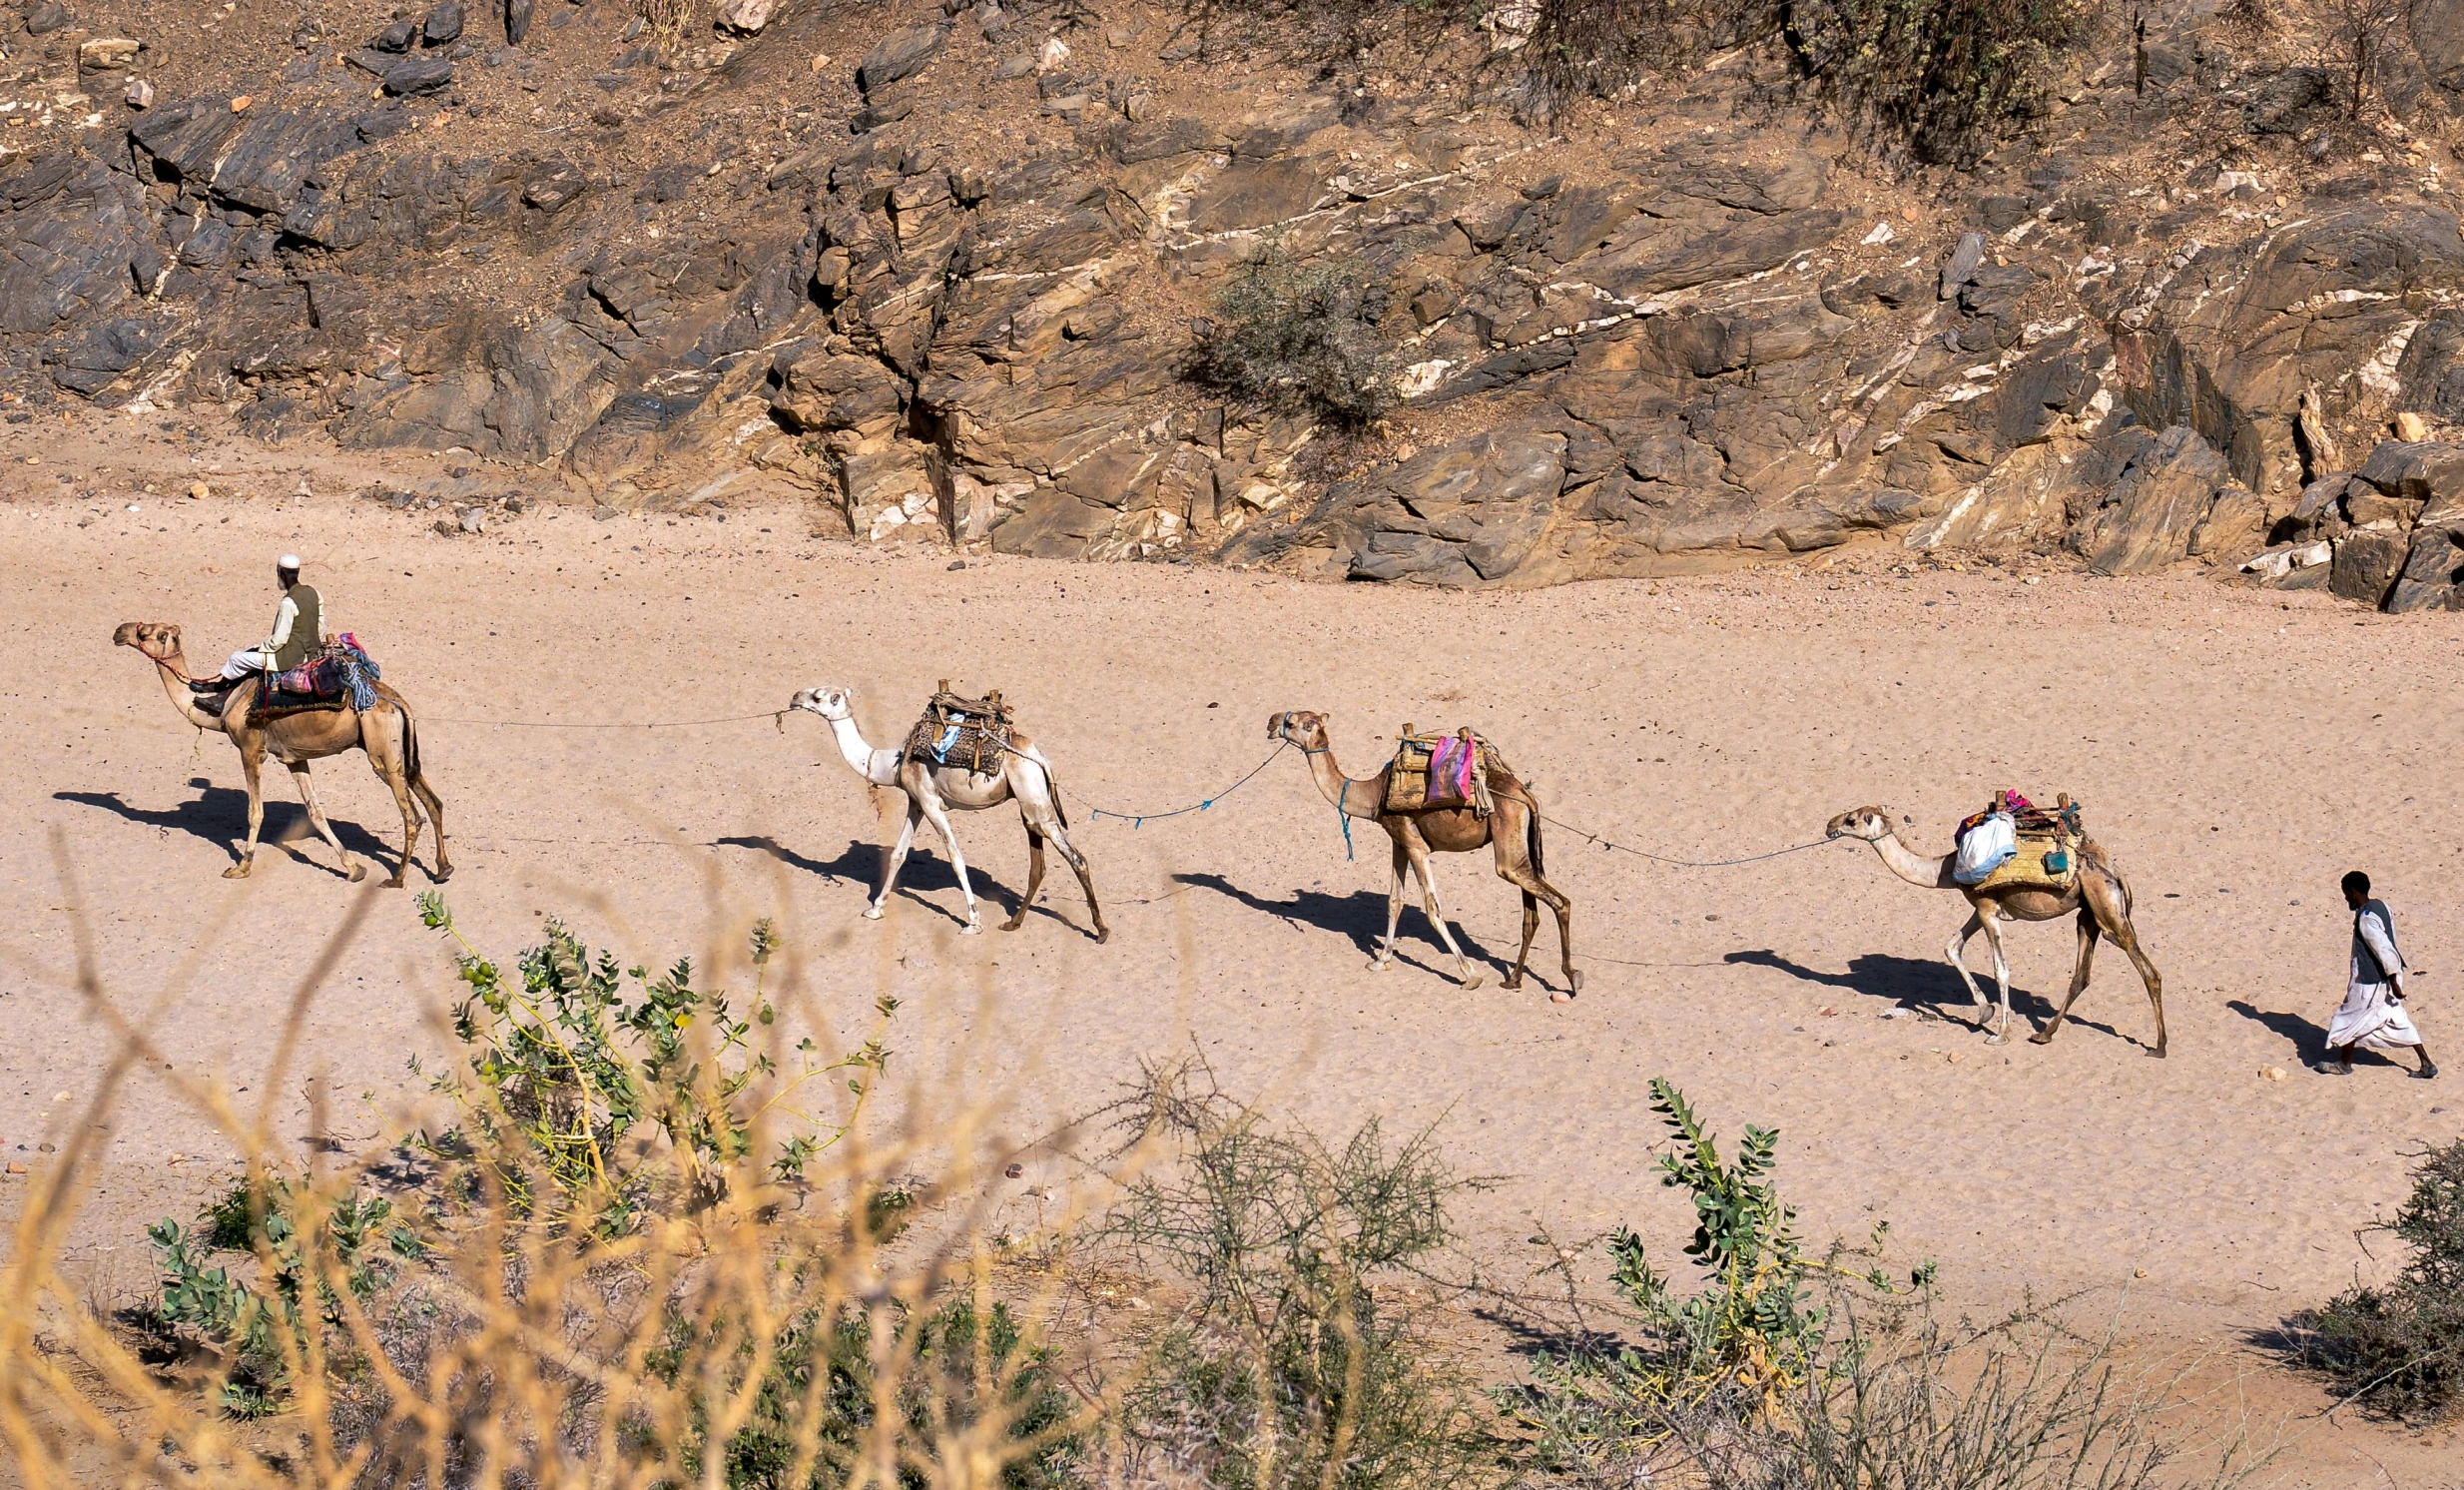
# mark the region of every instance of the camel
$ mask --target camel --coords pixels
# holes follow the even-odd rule
[[[2020,886],[1999,889],[1963,886],[1953,876],[1954,856],[1919,855],[1900,841],[1885,808],[1866,806],[1838,815],[1827,824],[1827,837],[1869,841],[1893,874],[1915,886],[1960,891],[1972,908],[1970,917],[1946,948],[1946,955],[1980,1009],[1989,1002],[1964,962],[1965,946],[1982,930],[1993,952],[2000,1012],[1988,1034],[1988,1044],[2002,1043],[2011,1019],[2009,973],[1999,921],[2045,922],[2077,911],[2078,960],[2067,996],[2049,1026],[2031,1036],[2032,1044],[2050,1044],[2089,981],[2099,933],[2112,939],[2133,962],[2143,980],[2154,1011],[2156,1037],[2149,1055],[2160,1059],[2167,1053],[2159,973],[2140,947],[2131,919],[2133,899],[2130,889],[2105,852],[2091,840],[2080,842],[2075,882],[2066,892]]]
[[[1267,737],[1302,749],[1317,787],[1343,818],[1373,819],[1393,840],[1388,927],[1369,964],[1370,971],[1385,971],[1392,963],[1408,869],[1424,891],[1424,911],[1457,964],[1459,985],[1469,991],[1482,985],[1453,936],[1431,872],[1431,852],[1471,852],[1486,846],[1494,848],[1496,873],[1522,891],[1523,933],[1519,955],[1503,986],[1510,991],[1521,988],[1539,923],[1538,903],[1545,901],[1556,918],[1566,990],[1552,994],[1552,1002],[1569,1003],[1583,984],[1570,956],[1570,899],[1543,879],[1540,813],[1526,784],[1492,766],[1488,783],[1496,805],[1486,818],[1467,805],[1391,813],[1386,807],[1392,763],[1369,779],[1350,779],[1343,774],[1332,756],[1324,714],[1293,710],[1269,716]]]
[[[264,812],[261,771],[268,754],[288,768],[314,831],[338,853],[345,878],[354,883],[364,878],[364,867],[342,845],[323,813],[310,780],[309,762],[359,749],[391,792],[401,814],[405,840],[399,863],[385,888],[400,888],[416,853],[422,807],[437,839],[430,881],[444,883],[452,873],[441,822],[441,801],[424,779],[411,711],[399,694],[381,682],[375,685],[379,703],[365,713],[349,706],[287,715],[256,725],[247,718],[260,681],[247,678],[227,690],[218,713],[197,706],[199,690],[210,680],[192,679],[187,673],[179,625],[130,621],[115,629],[113,644],[132,647],[154,662],[173,705],[190,725],[229,736],[240,753],[249,792],[248,833],[237,864],[224,871],[225,878],[244,879],[252,873]]]
[[[947,813],[987,809],[1014,800],[1019,808],[1029,851],[1028,883],[1014,914],[1000,928],[1016,931],[1039,895],[1045,869],[1044,847],[1047,839],[1075,873],[1086,897],[1098,945],[1109,937],[1085,857],[1069,842],[1067,822],[1047,759],[1023,732],[1013,731],[999,771],[978,773],[907,757],[904,736],[896,747],[876,749],[868,744],[853,718],[853,689],[824,685],[795,693],[789,707],[814,713],[829,722],[846,763],[873,786],[900,789],[908,802],[904,826],[889,854],[880,888],[862,915],[879,920],[913,844],[920,821],[928,821],[945,844],[967,908],[964,935],[980,932],[976,898]]]

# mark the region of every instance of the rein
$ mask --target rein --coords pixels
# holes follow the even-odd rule
[[[1350,778],[1340,776],[1343,784],[1335,804],[1339,823],[1345,843],[1348,862],[1355,860],[1354,843],[1347,807]],[[1305,756],[1330,753],[1332,746],[1315,748],[1299,747]],[[1286,739],[1285,744],[1294,743]]]

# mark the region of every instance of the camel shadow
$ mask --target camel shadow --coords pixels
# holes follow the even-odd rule
[[[1296,927],[1306,927],[1348,938],[1363,957],[1373,956],[1386,924],[1387,896],[1371,891],[1357,891],[1342,896],[1311,890],[1293,890],[1290,900],[1267,900],[1215,874],[1174,874],[1176,884],[1209,890]],[[1397,934],[1396,960],[1414,968],[1452,980],[1453,970],[1439,965],[1446,960],[1444,950],[1418,904],[1408,904]],[[1492,953],[1458,921],[1453,930],[1467,958],[1504,976],[1513,965]],[[1426,949],[1428,960],[1413,954],[1406,945],[1413,942]]]
[[[1866,997],[1891,1000],[1903,1009],[1981,1028],[1980,1012],[1955,972],[1941,960],[1905,958],[1887,954],[1863,954],[1851,959],[1845,973],[1825,973],[1804,966],[1767,949],[1730,952],[1722,959],[1729,964],[1765,967],[1805,981]],[[2041,1029],[2053,1016],[2058,1006],[2015,985],[2010,993],[2013,1013]],[[2118,1039],[2125,1038],[2113,1027],[2082,1016],[2076,1008],[2068,1021]],[[1991,997],[1990,974],[1979,979]]]
[[[868,897],[887,866],[888,847],[854,839],[832,860],[820,861],[790,850],[765,836],[732,836],[716,840],[719,845],[753,849],[795,869],[835,882],[845,880],[866,888]],[[965,921],[954,866],[920,842],[912,848],[900,876],[896,894],[963,927]],[[1020,896],[977,864],[969,864],[969,878],[979,901],[1000,907],[1014,915]],[[1039,905],[1034,913],[1067,921],[1046,907]],[[924,897],[937,893],[953,900],[948,906]]]
[[[166,833],[177,830],[219,848],[237,862],[240,842],[246,837],[248,796],[244,789],[216,786],[203,777],[188,781],[201,794],[169,809],[143,809],[126,802],[115,792],[58,791],[53,800],[108,810],[128,821]],[[299,845],[322,847],[302,804],[277,800],[268,791],[261,845],[280,850],[296,861],[340,873],[303,853]],[[390,847],[355,823],[328,815],[327,821],[348,851],[381,865],[391,863],[395,857]]]

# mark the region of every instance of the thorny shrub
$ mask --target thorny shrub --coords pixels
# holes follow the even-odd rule
[[[1339,426],[1356,428],[1374,421],[1392,405],[1393,391],[1388,378],[1389,340],[1380,328],[1391,299],[1388,280],[1364,261],[1349,257],[1302,265],[1279,243],[1272,243],[1237,272],[1219,296],[1212,317],[1200,320],[1188,375],[1252,407],[1308,413]]]
[[[1185,1286],[1187,1301],[1144,1332],[1139,1373],[1128,1386],[1095,1468],[1108,1481],[1216,1486],[1226,1490],[1342,1490],[1479,1485],[1496,1461],[1473,1392],[1427,1333],[1427,1308],[1411,1296],[1450,1237],[1447,1201],[1474,1183],[1448,1170],[1426,1131],[1392,1144],[1373,1119],[1337,1146],[1296,1125],[1278,1125],[1225,1094],[1202,1061],[1152,1069],[1116,1111],[1131,1149],[1155,1151],[1155,1167],[1132,1181],[1103,1227],[1103,1240],[1125,1248],[1140,1266]]]
[[[1778,1133],[1749,1125],[1734,1158],[1726,1159],[1678,1091],[1655,1078],[1654,1104],[1674,1141],[1660,1162],[1664,1183],[1689,1191],[1698,1224],[1687,1248],[1703,1286],[1683,1297],[1648,1263],[1642,1239],[1621,1227],[1609,1242],[1630,1341],[1591,1333],[1536,1359],[1528,1383],[1499,1392],[1501,1405],[1526,1433],[1532,1466],[1547,1477],[1601,1489],[1669,1480],[1739,1490],[2151,1490],[2159,1486],[2235,1484],[2252,1465],[2236,1439],[2219,1445],[2213,1469],[2184,1477],[2174,1468],[2179,1439],[2156,1420],[2168,1390],[2141,1390],[2113,1360],[2109,1340],[2080,1340],[2049,1314],[2030,1309],[1983,1327],[1946,1326],[1932,1312],[1933,1263],[1896,1282],[1879,1263],[1888,1226],[1878,1226],[1866,1247],[1808,1259],[1773,1179]]]
[[[2383,1287],[2357,1286],[2291,1320],[2299,1356],[2326,1373],[2343,1392],[2369,1407],[2392,1416],[2428,1421],[2445,1413],[2464,1397],[2464,1138],[2427,1151],[2414,1171],[2414,1190],[2384,1227],[2404,1244],[2409,1254],[2394,1280]]]

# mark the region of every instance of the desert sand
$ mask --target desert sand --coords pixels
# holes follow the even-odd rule
[[[1672,1078],[1730,1139],[1750,1120],[1780,1128],[1783,1184],[1816,1239],[1892,1222],[1896,1255],[1938,1259],[1953,1300],[1980,1308],[2060,1292],[2155,1356],[2214,1356],[2209,1376],[2297,1435],[2276,1468],[2286,1485],[2449,1484],[2464,1446],[2355,1420],[2249,1346],[2287,1312],[2389,1264],[2356,1230],[2405,1192],[2408,1149],[2456,1135],[2464,1109],[2464,838],[2453,826],[2464,615],[2376,616],[2323,597],[2235,591],[2197,575],[2118,582],[2064,570],[1899,573],[1895,547],[1732,576],[1472,595],[1319,583],[1205,567],[1088,566],[815,540],[795,510],[613,518],[553,505],[450,539],[428,531],[437,513],[295,489],[287,473],[235,470],[245,496],[66,495],[10,452],[0,547],[17,640],[1,652],[0,1150],[33,1164],[80,1115],[112,1042],[72,987],[71,896],[90,916],[101,974],[187,1077],[221,1074],[255,1103],[297,978],[357,897],[279,779],[254,879],[223,881],[245,818],[236,753],[180,723],[144,660],[108,644],[120,620],[178,621],[199,669],[258,636],[272,611],[270,558],[288,548],[413,704],[458,871],[446,892],[467,936],[508,958],[550,912],[646,961],[699,950],[730,917],[775,914],[853,1030],[883,990],[905,1000],[893,1040],[914,1083],[961,1066],[999,1082],[1020,1135],[1100,1104],[1145,1059],[1198,1048],[1233,1086],[1322,1126],[1431,1124],[1459,1168],[1499,1178],[1462,1211],[1468,1250],[1508,1276],[1539,1265],[1536,1226],[1576,1241],[1629,1222],[1673,1263],[1684,1218],[1657,1178],[1647,1079]],[[1987,1044],[1941,952],[1965,905],[1893,880],[1866,846],[1836,843],[1737,869],[1677,869],[1547,830],[1548,876],[1571,895],[1582,997],[1557,1006],[1553,932],[1544,926],[1524,991],[1501,991],[1518,904],[1481,855],[1440,860],[1449,903],[1489,966],[1482,989],[1458,989],[1416,909],[1394,970],[1364,971],[1387,901],[1383,839],[1348,860],[1336,818],[1290,753],[1206,812],[1138,825],[1082,812],[1168,810],[1214,795],[1266,757],[1269,713],[1326,710],[1343,765],[1369,775],[1401,725],[1474,725],[1504,745],[1553,817],[1657,855],[1713,860],[1809,843],[1835,811],[1881,803],[1929,853],[1997,787],[2074,795],[2137,892],[2137,927],[2164,978],[2173,1053],[2156,1062],[2140,983],[2109,946],[2073,1025],[2053,1045]],[[1097,947],[1065,870],[1019,933],[959,937],[955,885],[927,837],[882,923],[858,920],[891,827],[813,717],[770,718],[798,687],[851,683],[875,741],[896,735],[938,679],[1002,689],[1055,764],[1115,932]],[[274,1115],[288,1138],[308,1138],[308,1079],[322,1079],[342,1140],[367,1141],[416,1095],[407,1060],[437,1057],[451,965],[404,890],[385,895],[320,992]],[[103,1296],[146,1284],[145,1220],[193,1207],[232,1152],[152,1074],[111,1114],[112,1149],[76,1243]],[[2417,969],[2415,1014],[2453,1074],[2426,1084],[2373,1057],[2343,1082],[2304,1071],[2341,989],[2349,925],[2334,881],[2356,865],[2376,876]],[[352,847],[389,869],[399,825],[382,787],[355,756],[316,767],[324,804]],[[1024,885],[1025,844],[1008,810],[958,819],[990,923]],[[2017,1009],[2041,1021],[2069,980],[2069,923],[2010,929]],[[660,729],[506,728],[517,718],[575,724],[729,721]]]

